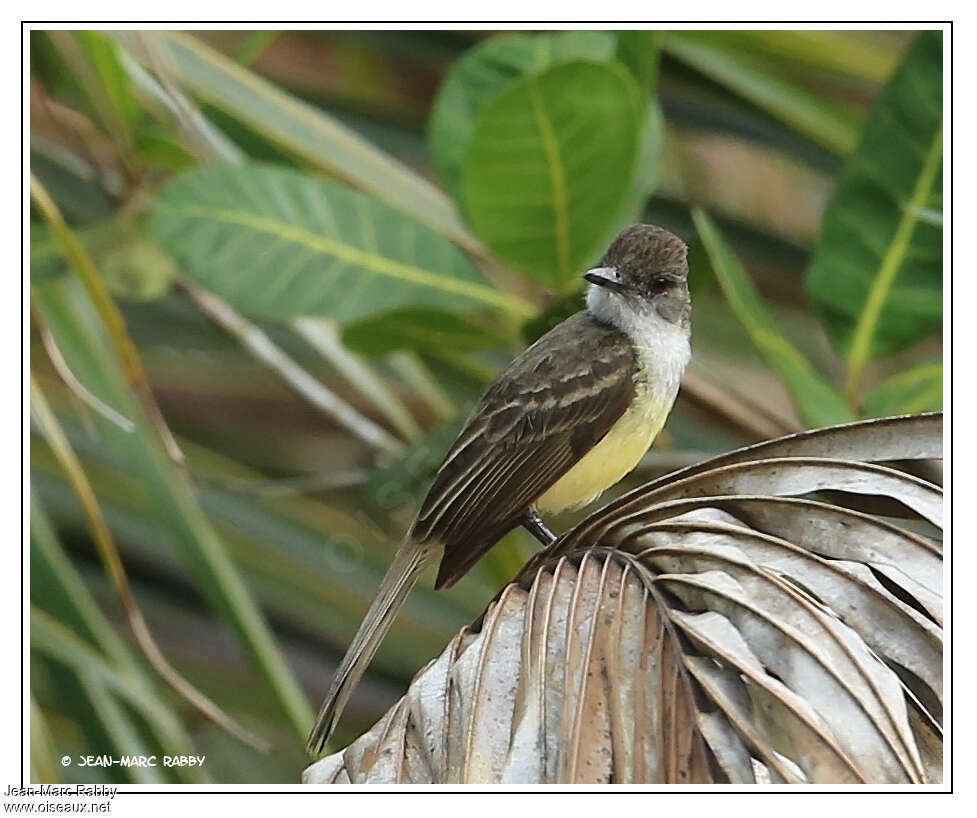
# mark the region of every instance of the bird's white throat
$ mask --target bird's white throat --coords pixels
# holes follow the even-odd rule
[[[587,309],[596,319],[613,326],[625,334],[633,344],[641,371],[637,375],[670,406],[678,390],[682,377],[691,357],[690,329],[664,320],[650,303],[635,306],[631,300],[605,288],[592,284],[588,288],[586,299]],[[607,278],[617,280],[617,273],[611,268],[600,268],[594,271]]]

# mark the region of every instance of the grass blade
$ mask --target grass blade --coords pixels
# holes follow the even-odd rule
[[[859,117],[850,111],[830,101],[815,95],[771,73],[750,59],[727,49],[714,42],[704,42],[676,33],[666,37],[663,48],[671,56],[738,94],[823,147],[842,155],[849,153],[854,149],[858,136]]]
[[[703,30],[676,32],[674,36],[691,41],[708,43],[725,50],[774,60],[795,69],[800,65],[869,82],[884,82],[891,72],[897,57],[894,49],[871,40],[870,35],[878,32],[770,29],[766,30]]]
[[[96,498],[79,461],[38,385],[31,378],[30,395],[32,416],[43,432],[85,510],[91,534],[106,570],[121,601],[136,640],[149,662],[161,677],[182,697],[206,716],[243,741],[256,748],[268,748],[264,742],[237,724],[213,702],[183,678],[164,657],[150,631],[132,593],[121,559]]]
[[[264,674],[297,734],[303,737],[313,717],[310,706],[282,658],[265,621],[222,544],[207,521],[183,474],[177,469],[158,434],[159,421],[152,419],[127,376],[135,365],[141,373],[141,365],[121,320],[112,318],[115,307],[108,294],[98,309],[72,277],[37,284],[33,293],[38,309],[72,370],[87,389],[135,423],[135,432],[126,432],[101,418],[95,418],[102,440],[119,460],[131,464],[152,499],[155,517],[181,553],[197,584],[213,606],[234,626]],[[75,270],[83,269],[100,298],[97,271],[73,235],[57,218],[57,211],[48,209],[47,216],[54,222]],[[128,351],[126,359],[116,352],[120,348]],[[111,322],[107,327],[102,315],[107,315]]]
[[[840,394],[817,372],[806,358],[781,333],[742,266],[729,248],[716,225],[704,210],[696,207],[691,215],[727,300],[759,351],[785,383],[803,420],[811,427],[825,426],[855,420],[854,414]]]
[[[147,698],[159,697],[157,690],[142,666],[105,617],[92,595],[67,556],[32,486],[30,496],[30,540],[31,602],[70,630],[100,653],[110,665],[127,678],[130,687],[140,689]],[[160,749],[171,754],[185,753],[193,749],[193,740],[178,722],[163,724],[147,718],[146,725]],[[184,783],[204,783],[208,780],[200,768],[174,768],[174,772]],[[57,776],[47,776],[43,780],[48,783],[59,780]],[[123,754],[131,754],[132,750],[123,748]],[[161,700],[159,707],[166,709]]]
[[[938,360],[923,363],[893,375],[865,395],[864,400],[865,412],[871,416],[881,417],[890,415],[915,413],[941,409],[943,401],[943,362]]]
[[[43,713],[32,694],[30,700],[30,763],[31,771],[30,780],[32,784],[53,784],[61,781],[61,777],[57,766],[54,761],[54,751],[52,745],[52,737]]]
[[[72,668],[79,676],[88,677],[132,707],[168,738],[167,744],[171,747],[186,747],[184,740],[185,734],[179,723],[166,705],[139,685],[133,685],[131,677],[108,664],[94,649],[70,630],[39,608],[32,606],[30,612],[30,640],[31,648],[57,662]]]

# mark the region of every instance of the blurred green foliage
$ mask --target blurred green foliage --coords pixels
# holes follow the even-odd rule
[[[232,718],[273,745],[262,754],[205,719],[161,678],[133,640],[72,488],[41,430],[35,428],[31,451],[32,777],[36,780],[284,782],[297,780],[312,701],[318,701],[441,457],[485,384],[515,352],[581,306],[582,273],[620,227],[639,219],[669,227],[689,241],[694,297],[694,361],[680,400],[659,442],[618,491],[715,451],[808,425],[940,407],[942,396],[942,35],[938,32],[735,31],[475,33],[426,31],[260,32],[34,32],[31,38],[31,158],[35,197],[31,217],[32,372],[60,421],[123,556],[135,597],[167,659]],[[374,720],[457,628],[471,621],[533,548],[515,531],[450,592],[416,589],[348,711],[336,743],[343,744]],[[60,767],[62,754],[207,754],[203,770]],[[392,445],[379,448],[357,423],[383,426]]]

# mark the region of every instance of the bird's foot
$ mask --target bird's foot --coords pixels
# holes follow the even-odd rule
[[[549,546],[558,538],[546,525],[538,513],[535,509],[531,509],[521,518],[521,525],[539,541],[544,546]]]

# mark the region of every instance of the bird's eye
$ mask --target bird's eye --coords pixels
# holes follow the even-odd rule
[[[652,285],[655,291],[658,292],[665,290],[669,286],[670,280],[666,277],[662,276],[658,276],[652,279]]]

